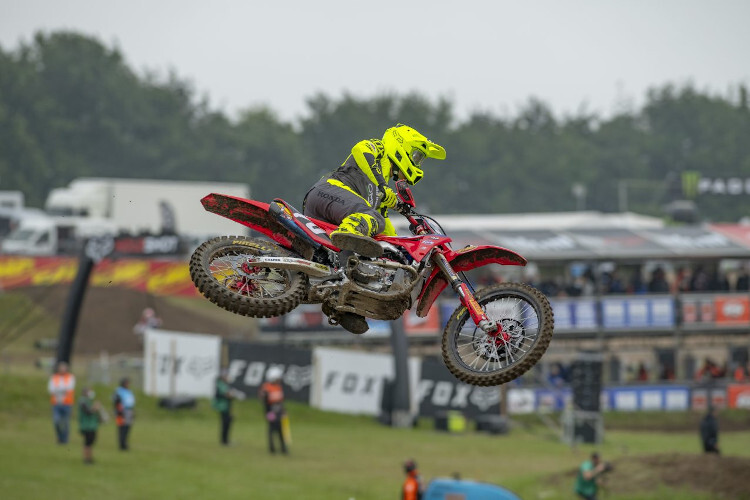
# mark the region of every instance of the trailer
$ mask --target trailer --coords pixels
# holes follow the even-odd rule
[[[101,218],[112,222],[120,234],[143,235],[175,234],[187,238],[201,238],[237,232],[239,226],[235,223],[206,212],[199,201],[209,193],[219,193],[249,199],[250,191],[248,184],[237,183],[159,180],[153,179],[93,178],[79,178],[71,182],[69,186],[51,190],[45,204],[45,210],[49,215]]]

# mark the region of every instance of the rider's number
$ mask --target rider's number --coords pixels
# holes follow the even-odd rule
[[[301,220],[310,231],[316,234],[326,234],[326,231],[318,226],[307,218],[301,214],[295,212],[294,217]]]

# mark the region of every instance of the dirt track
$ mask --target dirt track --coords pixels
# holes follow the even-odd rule
[[[750,458],[730,457],[722,457],[713,455],[664,454],[641,457],[628,457],[612,461],[614,470],[602,477],[601,488],[604,499],[608,493],[626,496],[635,496],[639,494],[657,492],[661,486],[668,486],[676,489],[706,493],[717,499],[750,499]],[[577,472],[576,470],[551,478],[551,482],[563,487],[568,484],[572,485]]]
[[[134,334],[133,328],[139,319],[144,308],[151,306],[162,320],[161,328],[169,330],[217,334],[225,337],[247,338],[254,329],[254,320],[240,317],[224,311],[202,298],[176,300],[122,288],[91,287],[87,291],[79,318],[74,348],[75,354],[97,354],[104,350],[111,354],[140,352],[142,348],[139,336]],[[69,288],[65,286],[35,287],[19,290],[33,300],[41,309],[54,318],[62,319],[68,299]],[[58,331],[50,332],[50,337],[57,337]]]

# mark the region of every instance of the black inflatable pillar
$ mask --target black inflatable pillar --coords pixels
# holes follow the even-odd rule
[[[60,329],[58,340],[57,357],[57,362],[63,361],[69,364],[79,316],[81,308],[91,273],[95,264],[111,253],[114,248],[114,241],[111,237],[89,238],[83,247],[80,255],[77,273],[70,289],[67,303]]]
[[[408,343],[403,324],[403,317],[390,322],[391,326],[391,344],[393,352],[394,362],[394,376],[392,398],[392,425],[398,427],[405,427],[411,425],[410,393],[408,355]]]

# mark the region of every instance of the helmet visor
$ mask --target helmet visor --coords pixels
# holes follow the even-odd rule
[[[414,148],[411,153],[411,159],[412,163],[416,166],[419,166],[425,157],[426,156],[424,152],[417,148]]]

